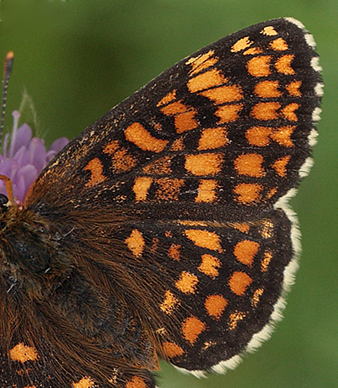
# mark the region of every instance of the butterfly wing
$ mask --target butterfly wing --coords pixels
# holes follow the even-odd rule
[[[314,123],[317,119],[321,93],[319,68],[311,37],[298,22],[288,19],[278,19],[253,26],[225,38],[201,50],[172,67],[105,115],[64,148],[41,173],[27,197],[26,204],[29,210],[42,217],[54,228],[67,252],[76,252],[75,266],[92,286],[103,284],[108,313],[117,301],[125,303],[124,319],[129,316],[140,324],[142,338],[148,336],[150,342],[137,341],[133,347],[143,369],[148,361],[155,370],[153,352],[190,371],[209,369],[220,370],[221,365],[231,366],[242,352],[253,348],[267,336],[269,324],[276,320],[286,279],[286,274],[296,250],[294,243],[296,234],[283,200],[298,183],[310,164],[310,154],[315,135]],[[110,330],[104,341],[97,341],[98,350],[104,345],[114,352],[121,344]],[[90,308],[94,328],[99,329],[100,317]],[[113,326],[118,322],[109,316],[104,322]],[[125,351],[123,360],[127,366],[130,362]],[[55,305],[60,307],[60,298],[53,297]],[[97,337],[88,334],[94,345]],[[86,307],[84,293],[79,296]],[[109,381],[107,376],[99,381]]]

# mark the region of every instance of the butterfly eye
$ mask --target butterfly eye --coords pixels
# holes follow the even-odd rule
[[[8,203],[8,199],[7,196],[3,195],[5,194],[0,194],[0,207],[2,208],[6,208]]]

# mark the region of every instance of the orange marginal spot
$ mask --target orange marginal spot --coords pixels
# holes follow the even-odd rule
[[[273,196],[274,195],[275,195],[277,191],[277,187],[275,187],[270,190],[269,191],[266,195],[265,198],[268,199],[272,198]]]
[[[245,319],[246,313],[238,311],[233,312],[235,313],[230,314],[229,319],[229,329],[232,330],[236,328],[238,321]]]
[[[275,132],[270,135],[271,139],[272,139],[276,142],[286,147],[294,147],[294,145],[291,139],[292,134],[296,128],[296,126],[282,126],[284,127],[280,127],[276,128]]]
[[[256,290],[255,291],[252,298],[251,303],[254,307],[257,307],[260,300],[260,298],[264,291],[262,288],[260,288]]]
[[[250,75],[256,77],[264,77],[268,76],[271,72],[270,71],[270,65],[271,57],[269,56],[256,56],[258,57],[254,57],[248,61],[247,65],[247,69]]]
[[[94,388],[94,383],[92,379],[88,377],[85,377],[80,380],[80,381],[76,383],[72,383],[72,387],[75,388]]]
[[[184,132],[189,131],[198,127],[198,123],[195,119],[195,115],[197,114],[197,110],[190,110],[190,111],[175,116],[174,120],[175,124],[176,132],[179,134]]]
[[[288,174],[287,173],[286,167],[291,157],[289,154],[288,156],[282,157],[276,160],[271,166],[277,173],[279,176],[284,177]]]
[[[168,103],[176,99],[176,90],[174,90],[170,92],[157,103],[157,107],[159,107]]]
[[[218,105],[223,104],[229,102],[238,101],[243,99],[243,95],[241,87],[238,85],[226,85],[224,86],[223,86],[207,90],[200,92],[199,94],[211,100],[216,104]]]
[[[194,229],[188,229],[184,231],[184,232],[187,238],[189,239],[197,246],[215,251],[221,252],[222,254],[223,250],[221,246],[220,236],[214,232],[210,232],[206,230]]]
[[[185,147],[184,145],[183,138],[183,137],[181,137],[173,142],[171,148],[170,146],[170,151],[174,151],[175,152],[179,151],[183,151]]]
[[[284,51],[288,49],[288,45],[285,40],[281,38],[277,38],[271,42],[270,43],[269,47],[275,51]]]
[[[230,288],[232,292],[239,296],[243,295],[248,287],[249,287],[253,280],[250,276],[243,272],[237,271],[235,272],[234,272],[230,279],[228,283]]]
[[[147,385],[144,379],[138,376],[134,376],[133,378],[126,383],[125,388],[147,388]]]
[[[9,352],[9,357],[10,355],[11,360],[16,361],[23,363],[27,361],[36,361],[38,358],[38,353],[35,347],[27,346],[22,343],[18,343],[17,345],[12,348]]]
[[[274,120],[279,118],[279,115],[277,111],[279,110],[281,106],[280,103],[276,102],[260,102],[253,106],[251,113],[251,116],[255,118],[256,120],[265,121],[270,120]]]
[[[105,146],[103,150],[104,153],[111,155],[114,169],[116,173],[119,173],[128,171],[135,167],[137,163],[137,159],[132,155],[128,151],[126,148],[122,147],[119,150],[119,141],[115,140]]]
[[[295,73],[294,69],[291,66],[291,64],[294,58],[294,55],[285,55],[281,57],[276,61],[275,66],[276,69],[279,73],[287,75],[294,75]]]
[[[234,189],[234,193],[238,195],[236,199],[237,201],[247,205],[248,204],[250,204],[259,200],[261,195],[261,192],[263,188],[261,185],[257,184],[250,184],[242,183],[237,185]]]
[[[234,254],[237,260],[242,263],[248,266],[251,266],[253,262],[254,258],[258,251],[260,245],[257,242],[248,240],[245,240],[238,242],[234,248]]]
[[[200,180],[198,190],[198,194],[196,198],[195,197],[195,202],[205,202],[209,203],[213,202],[216,198],[216,193],[215,191],[217,187],[217,181],[213,180],[202,180],[204,179]]]
[[[135,256],[139,257],[142,255],[145,244],[145,242],[142,234],[139,230],[135,229],[131,232],[131,234],[125,241],[129,249],[133,254]]]
[[[168,238],[172,238],[173,236],[172,237],[172,232],[168,230],[166,231],[165,232],[165,236]]]
[[[222,164],[223,160],[223,155],[215,153],[203,153],[205,154],[190,155],[186,155],[185,168],[188,172],[198,176],[211,175],[215,175],[221,171]]]
[[[231,48],[231,52],[235,53],[243,50],[248,48],[249,47],[253,44],[252,40],[251,42],[248,36],[247,36],[238,40]]]
[[[159,244],[159,242],[160,242],[158,238],[153,238],[152,241],[151,250],[152,252],[156,252],[158,248]]]
[[[262,272],[266,272],[268,269],[268,267],[272,258],[272,253],[269,251],[265,251],[263,260],[261,262],[261,270]]]
[[[133,188],[134,193],[136,202],[145,201],[146,201],[147,197],[148,191],[153,181],[153,178],[149,177],[137,177],[135,180]]]
[[[181,245],[177,244],[171,244],[171,245],[168,250],[168,256],[172,259],[178,261],[180,260],[180,251]]]
[[[261,234],[264,239],[271,238],[273,235],[274,225],[270,220],[266,219],[264,220],[263,221],[262,226],[263,226],[260,232],[261,232]]]
[[[214,318],[219,319],[220,319],[223,313],[226,306],[227,306],[228,302],[223,296],[219,295],[211,295],[206,298],[205,303],[205,307],[209,315]]]
[[[262,166],[262,164],[264,160],[263,156],[259,154],[251,153],[253,154],[244,154],[237,157],[234,161],[234,166],[238,173],[238,174],[243,175],[254,177],[262,177],[264,174],[264,170]]]
[[[202,131],[200,139],[199,138],[198,150],[206,150],[219,148],[224,146],[228,144],[229,140],[227,137],[227,132],[225,128],[223,127],[217,127],[215,128],[207,128]]]
[[[166,178],[158,178],[160,179],[156,179],[156,183],[159,187],[156,192],[156,198],[161,201],[178,201],[178,196],[180,193],[181,189],[185,182],[184,179],[180,179],[172,178],[174,179]]]
[[[298,121],[298,118],[295,112],[299,107],[300,105],[296,103],[291,103],[282,109],[282,113],[285,118],[291,121]]]
[[[168,342],[166,342],[162,344],[162,347],[163,351],[167,357],[172,358],[183,355],[184,354],[184,350],[178,345],[174,343]]]
[[[214,68],[210,70],[189,79],[187,83],[188,90],[192,93],[194,93],[207,89],[217,86],[219,86],[227,82],[227,80],[223,75],[220,70]]]
[[[152,136],[143,126],[143,125],[135,121],[134,123],[127,127],[124,132],[126,139],[144,151],[150,151],[158,153],[162,151],[166,146],[168,144],[168,140],[159,139]]]
[[[245,223],[233,223],[231,226],[236,229],[242,232],[242,233],[246,233],[247,234],[249,232],[250,228],[249,224]]]
[[[167,314],[171,314],[175,307],[179,302],[179,301],[174,295],[171,291],[167,290],[165,293],[165,299],[160,306],[160,309]]]
[[[190,317],[186,318],[182,325],[182,330],[184,338],[192,344],[193,344],[201,333],[205,330],[206,326],[206,324],[201,321],[197,318],[192,316],[193,317]]]
[[[145,174],[154,175],[159,175],[170,174],[172,173],[171,164],[171,157],[167,156],[166,157],[160,158],[154,161],[149,163],[147,166],[143,167],[143,171]]]
[[[206,53],[197,57],[193,57],[189,59],[189,60],[184,63],[187,65],[191,65],[192,68],[190,72],[192,74],[198,73],[203,70],[217,63],[218,59],[216,58],[212,58],[213,54],[214,56],[214,52],[215,51],[211,50]]]
[[[182,292],[186,294],[194,294],[196,291],[196,287],[198,282],[198,278],[194,275],[188,272],[184,271],[180,274],[180,279],[175,283],[175,287]]]
[[[216,116],[220,118],[218,123],[226,123],[230,122],[235,121],[239,118],[239,113],[242,109],[243,105],[241,104],[231,104],[233,105],[229,105],[219,106],[216,112],[215,113]]]
[[[246,138],[248,141],[250,145],[255,146],[263,147],[269,145],[270,141],[269,137],[273,130],[273,128],[269,127],[256,126],[248,129],[245,134]]]
[[[301,84],[302,86],[302,81],[292,81],[291,83],[285,86],[285,87],[288,92],[290,96],[299,97],[303,96],[300,90]]]
[[[259,47],[253,47],[251,48],[250,48],[243,52],[243,55],[255,55],[262,54],[263,52],[263,50]]]
[[[84,170],[87,170],[91,172],[91,176],[90,180],[86,183],[85,187],[92,187],[103,182],[107,179],[102,173],[103,169],[103,167],[102,163],[99,158],[95,158],[91,160],[90,160],[86,166],[85,165]]]
[[[278,34],[276,30],[275,30],[273,26],[266,26],[261,32],[261,34],[269,36],[274,36]]]
[[[211,277],[214,278],[218,276],[219,275],[219,271],[217,270],[221,267],[221,263],[218,258],[208,254],[203,254],[201,258],[202,260],[201,264],[198,268],[198,270],[206,275]]]
[[[276,98],[281,96],[282,94],[278,89],[279,85],[279,81],[262,81],[258,83],[257,83],[254,90],[256,95],[263,98]]]

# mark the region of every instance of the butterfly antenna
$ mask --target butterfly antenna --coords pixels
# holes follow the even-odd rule
[[[0,149],[2,144],[2,139],[4,124],[5,110],[6,106],[7,94],[8,84],[11,73],[13,67],[14,57],[14,53],[11,51],[6,54],[5,58],[4,67],[3,81],[2,102],[1,114],[0,127]]]

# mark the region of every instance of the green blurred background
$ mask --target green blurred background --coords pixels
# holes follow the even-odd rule
[[[0,59],[9,50],[15,51],[15,66],[10,85],[6,125],[11,126],[10,111],[19,107],[23,91],[27,91],[33,99],[38,116],[40,132],[46,134],[47,143],[62,135],[72,138],[112,107],[169,66],[198,49],[226,35],[255,23],[276,17],[291,16],[301,20],[315,37],[324,70],[325,90],[322,119],[319,125],[319,142],[315,149],[315,165],[309,177],[304,181],[296,198],[291,201],[301,221],[303,252],[296,283],[289,297],[284,320],[279,324],[272,338],[255,353],[246,358],[240,366],[224,375],[213,375],[201,380],[181,374],[164,362],[158,379],[161,388],[217,387],[278,388],[325,388],[338,387],[338,266],[337,259],[338,177],[338,109],[337,105],[338,85],[338,0],[273,0],[267,1],[213,0],[99,0],[93,1],[83,0],[55,1],[3,0],[0,4]]]

